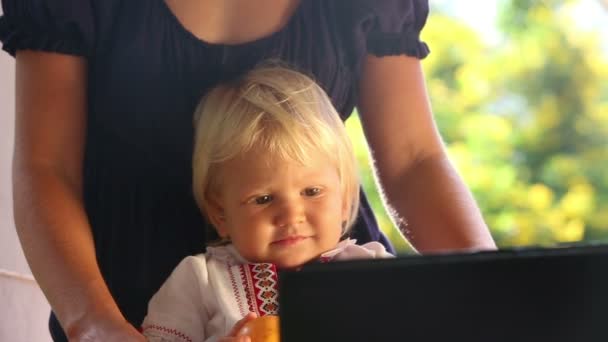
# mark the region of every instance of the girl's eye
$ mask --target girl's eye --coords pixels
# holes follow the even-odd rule
[[[312,197],[316,196],[320,194],[321,190],[320,188],[308,188],[304,190],[304,195],[307,196]]]
[[[261,195],[263,196],[256,197],[254,200],[256,204],[261,205],[269,203],[272,199],[272,196],[270,195]]]

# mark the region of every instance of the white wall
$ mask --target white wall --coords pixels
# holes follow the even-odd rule
[[[15,231],[12,210],[11,177],[11,161],[13,142],[14,108],[14,59],[2,50],[0,54],[0,341],[23,342],[42,341],[51,341],[48,331],[47,324],[49,312],[49,305],[32,276],[24,257]]]

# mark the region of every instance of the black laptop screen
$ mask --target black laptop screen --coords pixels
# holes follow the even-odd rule
[[[413,256],[382,260],[354,261],[310,265],[297,272],[283,272],[280,276],[281,332],[283,341],[545,341],[608,341],[608,246],[491,252],[437,256]]]

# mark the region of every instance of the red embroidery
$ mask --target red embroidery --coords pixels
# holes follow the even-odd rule
[[[153,325],[148,325],[144,327],[142,327],[142,331],[145,331],[146,329],[150,329],[159,331],[163,333],[172,335],[181,339],[184,341],[189,342],[194,342],[188,336],[181,332],[175,329],[171,329],[163,326]]]
[[[247,313],[244,307],[240,293],[238,290],[238,287],[237,282],[231,269],[231,265],[227,263],[228,274],[229,274],[232,287],[234,296],[236,300],[240,312],[242,316],[245,316]]]
[[[248,264],[248,271],[251,273],[253,292],[247,294],[252,296],[257,308],[258,315],[262,316],[278,314],[278,293],[277,286],[278,282],[276,266],[272,264],[265,263],[261,264]]]
[[[332,261],[332,257],[330,257],[324,256],[326,257],[321,257],[319,260],[320,263],[327,263]]]
[[[253,281],[251,276],[251,272],[250,268],[251,264],[240,265],[240,272],[242,280],[242,284],[244,288],[247,301],[249,308],[249,312],[253,312],[260,316],[262,316],[258,309],[258,307],[255,298],[255,289],[253,285]]]
[[[241,314],[244,315],[248,312],[256,313],[258,316],[273,315],[278,314],[278,278],[275,264],[250,264],[234,265],[228,266],[229,270],[231,286]]]

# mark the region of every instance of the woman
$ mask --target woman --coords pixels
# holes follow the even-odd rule
[[[214,85],[243,73],[265,58],[279,58],[310,74],[327,92],[344,120],[357,105],[388,203],[407,221],[406,236],[419,252],[466,248],[494,248],[494,244],[471,196],[449,162],[432,117],[419,60],[428,54],[427,46],[418,39],[428,13],[427,0],[344,1],[310,0],[102,0],[3,0],[4,15],[0,24],[0,36],[5,50],[16,56],[16,119],[14,169],[15,222],[30,267],[52,307],[51,330],[54,340],[65,340],[59,321],[70,340],[137,341],[144,339],[135,329],[143,317],[147,301],[182,257],[203,251],[206,239],[200,228],[205,224],[191,196],[192,113],[198,99]],[[353,235],[361,243],[377,240],[389,245],[378,229],[365,197]]]

